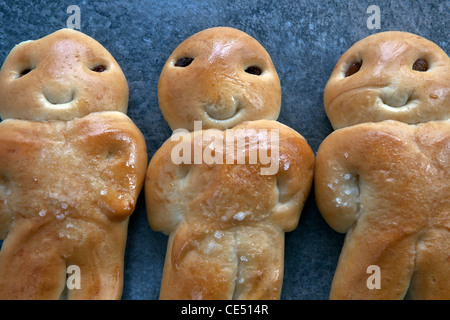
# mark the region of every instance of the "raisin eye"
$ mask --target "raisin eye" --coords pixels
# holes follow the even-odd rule
[[[185,57],[184,58],[180,58],[175,64],[175,66],[180,67],[186,67],[190,65],[194,59],[193,58]]]
[[[19,77],[21,77],[27,74],[33,70],[35,68],[26,68],[28,69],[23,69],[25,70],[21,71]]]
[[[91,69],[92,71],[100,73],[105,71],[106,70],[106,66],[102,65],[98,65],[96,66]]]
[[[413,65],[412,69],[416,71],[420,71],[423,72],[428,70],[428,64],[425,60],[421,59],[417,59]]]
[[[245,68],[245,72],[250,73],[248,74],[259,75],[257,76],[261,75],[262,71],[259,67],[253,66],[251,66],[246,69]]]
[[[345,74],[345,77],[348,77],[358,72],[360,69],[362,65],[362,61],[360,62],[352,63],[348,68]]]

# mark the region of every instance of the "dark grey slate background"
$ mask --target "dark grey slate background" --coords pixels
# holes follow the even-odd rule
[[[408,31],[432,40],[449,53],[449,39],[450,1],[351,1],[323,1],[244,0],[200,1],[193,0],[145,1],[0,1],[0,63],[16,43],[31,39],[37,39],[66,26],[66,22],[70,15],[65,11],[69,5],[78,5],[81,10],[81,31],[94,38],[106,47],[120,64],[128,80],[130,90],[129,115],[145,135],[149,159],[171,133],[160,112],[157,99],[157,82],[163,65],[170,54],[182,40],[203,29],[216,26],[235,27],[255,37],[269,52],[280,76],[282,87],[282,108],[279,121],[295,129],[305,137],[315,152],[321,142],[332,130],[323,109],[322,97],[324,87],[337,60],[353,43],[375,32],[393,30]],[[282,299],[296,300],[311,299],[318,300],[327,299],[344,236],[333,231],[320,216],[311,193],[304,209],[297,229],[286,235],[285,270]],[[126,255],[123,299],[157,299],[165,254],[167,237],[150,229],[148,225],[143,196],[130,220]],[[366,27],[367,7],[374,4],[381,8],[381,30],[370,30]]]

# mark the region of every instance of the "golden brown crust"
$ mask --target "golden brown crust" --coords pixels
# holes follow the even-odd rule
[[[223,163],[175,164],[171,153],[181,141],[189,141],[188,145],[194,150],[196,142],[203,154],[211,145],[211,140],[193,138],[200,132],[186,132],[173,141],[169,140],[159,149],[151,160],[148,168],[145,189],[148,217],[151,228],[170,235],[160,294],[160,299],[279,299],[282,285],[284,256],[284,232],[293,230],[297,225],[301,210],[311,187],[314,162],[314,154],[302,136],[293,130],[275,121],[260,120],[247,122],[227,131],[213,130],[214,135],[225,137],[233,130],[237,141],[243,137],[249,138],[244,150],[245,163],[227,162],[227,156],[232,152],[224,148],[221,155],[218,146],[214,147]],[[250,150],[257,147],[259,152],[269,152],[275,161],[276,152],[268,136],[261,135],[261,130],[279,133],[278,170],[268,175],[261,175],[261,168],[269,167],[259,158],[254,164],[250,163]]]
[[[0,118],[5,119],[10,118],[32,120],[69,120],[99,111],[117,111],[126,112],[128,105],[128,87],[126,79],[120,67],[110,53],[97,41],[82,33],[71,29],[61,29],[39,40],[23,42],[14,47],[5,60],[0,73]],[[102,72],[96,72],[91,70],[100,65],[105,66],[106,70]],[[21,76],[22,71],[31,70],[31,71]]]
[[[64,29],[38,40],[21,43],[10,52],[0,71],[0,116],[5,120],[0,123],[0,237],[5,238],[0,255],[0,299],[120,299],[122,292],[124,251],[126,242],[128,219],[135,207],[138,195],[144,183],[147,160],[145,140],[141,132],[125,114],[128,103],[128,86],[124,75],[114,58],[95,40],[77,31]],[[80,288],[69,290],[65,284],[69,265],[78,267]]]
[[[450,121],[437,121],[413,126],[394,121],[361,124],[335,131],[322,142],[317,154],[315,172],[315,195],[320,212],[332,228],[339,232],[348,232],[334,279],[330,295],[331,299],[402,299],[407,293],[410,298],[450,299],[448,271],[450,267],[450,197],[450,187],[448,176],[450,169]],[[368,289],[367,282],[369,275],[366,269],[372,265],[378,266],[381,271],[381,289]]]
[[[71,290],[68,294],[70,299],[119,299],[122,292],[123,270],[123,258],[126,240],[128,218],[134,210],[139,193],[143,185],[147,163],[146,145],[142,134],[127,116],[119,112],[101,112],[71,121],[35,122],[20,120],[7,120],[0,123],[0,172],[2,177],[0,189],[0,214],[10,217],[10,224],[0,226],[9,232],[0,254],[0,299],[58,299],[65,288],[66,267],[73,264],[81,268],[81,290]]]
[[[314,155],[304,139],[295,131],[273,120],[277,119],[281,102],[280,82],[270,56],[260,44],[246,33],[232,28],[219,27],[204,30],[192,36],[179,45],[169,58],[162,71],[158,86],[158,95],[161,111],[172,129],[183,129],[183,133],[177,132],[154,155],[148,168],[145,193],[150,226],[169,235],[169,239],[159,299],[279,299],[282,285],[284,257],[284,233],[293,230],[297,225],[301,210],[311,187]],[[271,132],[277,132],[279,140],[273,143]],[[174,160],[173,156],[182,154],[185,161]],[[195,121],[201,122],[203,131],[195,128]],[[268,151],[271,157],[264,158]]]
[[[411,124],[423,123],[428,121],[450,119],[450,59],[446,53],[434,43],[419,36],[405,32],[393,31],[387,31],[369,36],[357,42],[342,55],[336,65],[325,88],[324,95],[324,104],[327,115],[334,129],[341,128],[365,122],[374,122],[386,120],[395,120]],[[428,63],[428,71],[421,71],[413,70],[413,66],[420,58]],[[359,71],[349,76],[345,75],[350,65],[357,62],[363,63]]]
[[[158,88],[158,97],[161,110],[166,120],[172,129],[184,128],[189,130],[193,130],[194,121],[202,121],[204,129],[214,128],[223,129],[231,128],[245,121],[261,119],[276,120],[279,114],[281,101],[281,90],[279,78],[268,53],[255,39],[242,31],[226,27],[217,27],[204,30],[188,38],[177,47],[168,59],[161,73]],[[191,64],[185,67],[174,66],[178,60],[185,57],[194,59]],[[246,68],[255,66],[261,69],[262,73],[258,75],[247,73]]]

